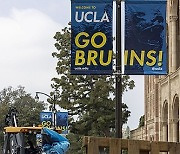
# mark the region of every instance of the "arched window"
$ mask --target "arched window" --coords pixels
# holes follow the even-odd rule
[[[163,136],[163,141],[168,141],[168,103],[166,99],[164,102],[162,113],[163,128],[163,134],[162,132]]]
[[[172,109],[173,113],[173,129],[174,133],[173,131],[173,137],[174,139],[173,140],[177,142],[179,142],[180,141],[179,138],[179,118],[180,120],[179,111],[179,98],[177,94],[174,96],[173,103],[173,111]]]

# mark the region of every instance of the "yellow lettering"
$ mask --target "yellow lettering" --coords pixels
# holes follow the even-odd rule
[[[91,61],[93,65],[97,65],[96,61],[94,60],[97,58],[98,54],[95,50],[89,50],[88,53],[87,65],[91,65]]]
[[[75,65],[83,65],[85,62],[85,57],[84,59],[85,54],[84,51],[80,50],[77,50],[76,52]]]
[[[142,67],[144,63],[144,59],[145,51],[141,51],[141,57],[140,59],[134,50],[131,50],[130,64],[132,66],[134,64],[134,60],[135,58]]]
[[[125,50],[124,55],[124,65],[127,65],[128,54],[128,50]]]
[[[159,59],[158,66],[162,66],[163,53],[163,51],[159,51]]]
[[[88,37],[89,35],[89,34],[85,32],[82,32],[78,34],[75,38],[75,42],[76,46],[80,48],[84,48],[89,44],[89,40],[88,39],[84,39],[81,41],[85,44],[80,44],[79,42],[79,38],[84,35],[84,36]]]
[[[112,50],[109,50],[108,54],[108,58],[107,62],[103,62],[104,52],[104,50],[101,50],[100,53],[100,63],[102,66],[106,66],[110,64],[112,59]]]
[[[100,48],[104,46],[107,40],[107,39],[105,34],[101,32],[98,32],[96,33],[92,36],[91,41],[92,46],[96,48]],[[95,39],[97,36],[101,36],[102,37],[102,41],[99,45],[95,43]]]
[[[146,61],[148,62],[145,63],[149,66],[152,66],[156,64],[156,58],[152,56],[152,54],[156,54],[156,51],[152,50],[150,50],[147,54],[147,58],[151,60],[151,62]]]

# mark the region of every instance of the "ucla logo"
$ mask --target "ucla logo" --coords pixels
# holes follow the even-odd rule
[[[44,118],[47,119],[51,119],[52,117],[52,116],[47,114],[43,114],[42,116],[43,120]]]
[[[89,23],[93,22],[97,22],[95,23],[100,22],[110,22],[108,16],[106,12],[105,12],[101,18],[97,18],[97,12],[94,12],[90,11],[88,12],[83,12],[79,13],[81,12],[76,12],[75,14],[75,18],[76,22],[80,22],[84,21]]]

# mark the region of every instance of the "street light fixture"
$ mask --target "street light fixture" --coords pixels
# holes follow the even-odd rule
[[[56,127],[56,108],[55,110],[56,98],[54,94],[54,97],[52,97],[49,95],[45,93],[41,92],[36,92],[35,100],[38,101],[39,99],[38,93],[39,94],[41,94],[47,96],[49,99],[50,97],[50,99],[53,103],[52,109],[53,117],[52,119],[53,125],[54,130]]]

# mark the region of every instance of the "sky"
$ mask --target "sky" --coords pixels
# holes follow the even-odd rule
[[[52,52],[56,50],[54,46],[55,41],[53,37],[57,31],[59,31],[68,24],[70,20],[71,12],[70,10],[71,6],[70,0],[4,0],[0,0],[0,60],[0,91],[10,86],[16,88],[20,85],[24,87],[27,92],[34,96],[36,91],[40,91],[48,94],[52,91],[51,86],[51,79],[57,75],[55,69],[57,61],[52,56]],[[126,92],[123,96],[123,100],[128,106],[131,112],[131,116],[127,124],[131,130],[137,127],[140,116],[144,114],[143,111],[144,107],[143,102],[144,98],[143,90],[144,92],[143,83],[143,76],[131,76],[135,82],[136,86],[133,90]],[[40,99],[46,101],[45,97],[41,96]]]

